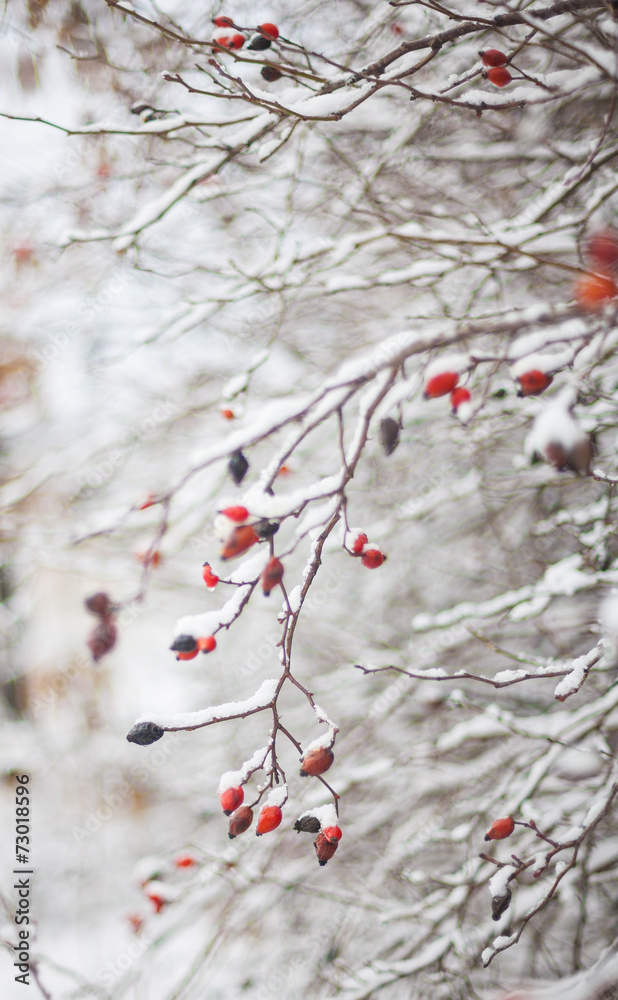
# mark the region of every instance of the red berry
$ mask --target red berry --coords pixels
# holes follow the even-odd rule
[[[520,388],[518,392],[519,396],[524,397],[541,394],[553,381],[551,376],[537,369],[532,369],[518,377]]]
[[[284,574],[284,566],[278,558],[273,556],[268,562],[261,576],[262,588],[265,596],[269,596],[273,588],[280,583]]]
[[[454,390],[457,384],[459,376],[458,372],[442,372],[429,379],[425,385],[424,396],[426,399],[433,398],[437,398],[448,394]]]
[[[308,751],[301,759],[300,777],[317,776],[326,772],[331,766],[334,761],[334,756],[333,751],[324,747],[321,747]]]
[[[324,866],[333,856],[337,849],[338,845],[338,840],[330,840],[325,836],[324,832],[321,832],[314,843],[317,857],[320,866]]]
[[[235,33],[231,38],[230,48],[234,49],[238,49],[242,48],[245,42],[245,36],[239,33]]]
[[[496,67],[488,70],[486,76],[489,81],[494,85],[501,88],[507,86],[512,80],[512,76],[508,70],[504,67]]]
[[[229,815],[243,803],[244,797],[244,792],[241,786],[231,787],[219,792],[219,797],[221,806],[225,814]]]
[[[618,265],[618,231],[607,229],[591,236],[586,242],[585,251],[594,268],[604,273],[616,272]]]
[[[277,39],[279,35],[279,31],[276,25],[271,23],[265,23],[258,26],[258,30],[267,37],[273,39]]]
[[[264,805],[260,811],[255,835],[260,836],[275,829],[280,825],[282,818],[282,809],[278,806],[272,806]]]
[[[368,542],[368,538],[366,534],[362,533],[358,534],[353,543],[352,550],[355,555],[361,555],[365,546]]]
[[[513,832],[515,824],[513,819],[511,816],[499,819],[493,822],[488,831],[484,836],[484,840],[487,841],[507,838]]]
[[[380,550],[375,548],[370,549],[366,549],[362,555],[361,560],[363,566],[371,569],[380,567],[382,565],[386,558]]]
[[[507,61],[507,56],[502,51],[495,49],[489,49],[484,51],[479,52],[480,57],[484,65],[490,67],[501,67],[505,65]]]
[[[220,554],[221,559],[225,560],[236,557],[244,553],[260,539],[251,525],[244,525],[234,529],[226,540]]]
[[[211,635],[207,637],[198,638],[197,643],[198,648],[201,652],[206,653],[212,652],[217,646],[215,636]]]
[[[148,894],[148,898],[152,901],[155,908],[155,912],[159,913],[167,901],[158,894],[154,892]]]
[[[177,661],[188,661],[193,659],[197,656],[199,651],[197,647],[191,651],[183,651],[177,652],[176,657]]]
[[[181,868],[186,868],[194,866],[196,862],[192,855],[181,855],[175,859],[175,863],[176,867]]]
[[[227,420],[231,420],[235,419],[235,415],[233,410],[229,409],[224,409],[222,410],[221,411],[221,415]]]
[[[236,810],[230,818],[228,832],[229,839],[233,839],[247,830],[251,825],[253,818],[253,810],[248,806],[242,806]]]
[[[342,831],[338,826],[326,827],[322,832],[325,837],[329,840],[333,840],[338,841],[342,838]]]
[[[455,414],[462,403],[469,402],[471,398],[470,392],[465,387],[460,387],[455,389],[451,392],[450,399],[452,411]]]
[[[239,505],[235,505],[223,509],[219,512],[230,520],[239,523],[246,521],[249,516],[249,512],[247,508]]]
[[[206,585],[209,589],[213,589],[219,581],[219,577],[213,574],[209,563],[205,562],[203,566],[203,578]]]
[[[214,24],[218,27],[229,27],[233,26],[233,20],[226,16],[218,16],[214,18]]]
[[[618,294],[618,288],[612,277],[594,274],[588,274],[581,277],[578,281],[575,288],[575,296],[580,309],[591,312],[600,310],[610,300]]]

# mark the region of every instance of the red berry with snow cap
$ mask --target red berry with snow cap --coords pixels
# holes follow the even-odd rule
[[[502,51],[495,49],[487,49],[489,50],[480,51],[479,55],[484,65],[490,67],[500,67],[505,65],[507,61],[507,56]]]
[[[523,397],[540,394],[551,385],[553,378],[548,374],[538,369],[534,369],[523,373],[518,378],[519,385],[518,396]]]
[[[456,413],[461,405],[470,401],[471,397],[469,390],[463,387],[458,387],[451,392],[450,399],[452,412]]]
[[[365,533],[361,533],[356,536],[353,543],[352,550],[355,555],[361,555],[364,549],[368,542],[368,537]]]
[[[326,772],[331,766],[334,761],[334,756],[333,751],[325,747],[317,747],[305,753],[301,759],[300,777],[317,776]]]
[[[513,818],[509,816],[497,820],[493,822],[484,837],[485,841],[504,839],[510,836],[514,829],[515,824]]]
[[[459,372],[445,371],[429,378],[425,383],[424,398],[428,399],[441,397],[450,393],[455,389],[459,378]]]
[[[219,796],[221,807],[225,815],[229,815],[242,805],[244,798],[244,792],[241,786],[231,787],[219,792]]]
[[[219,512],[230,520],[237,523],[245,522],[249,516],[249,512],[246,507],[239,505],[235,505],[223,509]]]
[[[203,653],[210,653],[216,648],[217,644],[215,637],[211,634],[210,636],[198,638],[197,642],[197,646],[199,650]]]
[[[329,827],[326,827],[322,832],[324,836],[329,840],[338,842],[342,837],[342,833],[341,829],[337,826],[333,826]]]
[[[272,23],[265,23],[258,26],[258,30],[263,34],[272,39],[277,39],[279,35],[279,31],[277,26]]]
[[[385,562],[386,557],[378,548],[372,548],[368,549],[365,549],[361,557],[361,562],[364,567],[372,569],[380,567]]]
[[[278,806],[270,805],[264,805],[260,811],[255,835],[259,836],[272,831],[280,825],[282,818],[282,809]]]

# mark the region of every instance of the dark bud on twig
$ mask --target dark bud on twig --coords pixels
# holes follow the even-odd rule
[[[261,72],[262,77],[268,82],[274,82],[282,77],[282,72],[274,66],[267,65],[262,67]]]
[[[88,637],[87,644],[91,652],[94,662],[98,661],[114,647],[117,637],[117,627],[111,618],[106,616],[101,618],[99,624],[97,624]]]
[[[267,518],[263,518],[253,524],[253,528],[260,539],[265,540],[271,538],[278,532],[280,525],[278,522],[269,520]]]
[[[306,816],[302,816],[294,823],[294,829],[297,833],[306,832],[314,834],[320,831],[321,824],[319,819],[314,816],[308,815]]]
[[[85,601],[85,605],[88,610],[94,614],[102,616],[109,614],[111,606],[111,601],[108,594],[104,592],[99,592],[89,597]]]
[[[144,746],[149,745],[157,741],[163,737],[165,731],[159,726],[150,722],[143,722],[134,725],[126,737],[127,741],[135,743]]]
[[[256,34],[251,40],[247,47],[249,49],[255,51],[260,51],[268,49],[272,44],[270,39],[261,34]]]
[[[333,856],[337,849],[338,845],[338,841],[329,840],[323,833],[320,833],[314,843],[315,848],[318,861],[320,866],[324,866]]]
[[[197,641],[193,636],[187,635],[181,635],[176,637],[170,648],[172,650],[176,652],[193,652],[197,647]]]
[[[244,478],[249,468],[249,463],[242,451],[238,450],[232,454],[228,464],[228,469],[236,485],[240,485]]]
[[[379,441],[384,451],[387,456],[391,455],[398,445],[400,437],[400,424],[392,418],[388,417],[380,421],[379,432]]]
[[[497,921],[509,907],[511,901],[512,895],[511,889],[507,886],[503,892],[492,898],[492,919]]]

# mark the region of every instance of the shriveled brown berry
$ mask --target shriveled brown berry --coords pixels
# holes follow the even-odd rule
[[[332,750],[322,747],[318,747],[305,754],[301,759],[300,777],[317,776],[326,772],[331,766],[334,760],[334,755]]]
[[[228,832],[229,839],[233,839],[246,831],[251,825],[253,818],[253,811],[249,806],[244,805],[239,808],[230,816]]]

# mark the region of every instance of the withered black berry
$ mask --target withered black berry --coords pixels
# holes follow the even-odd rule
[[[271,521],[266,518],[263,518],[256,522],[253,526],[256,533],[260,539],[267,539],[273,537],[278,531],[280,527],[279,523],[275,521]]]
[[[399,443],[400,433],[400,424],[392,418],[386,417],[380,422],[379,431],[379,441],[384,451],[387,456],[391,455]]]
[[[157,741],[163,737],[165,731],[159,726],[150,722],[143,722],[134,725],[126,737],[127,741],[135,743],[144,746],[149,745]]]
[[[238,485],[242,482],[249,468],[249,463],[242,451],[238,450],[232,454],[228,464],[228,469],[235,483]]]
[[[271,47],[271,40],[265,37],[261,34],[256,34],[251,40],[247,47],[249,50],[260,51],[265,50]]]
[[[187,635],[181,635],[176,637],[170,648],[172,650],[176,652],[193,652],[197,647],[197,641],[193,636]]]
[[[320,831],[321,825],[320,820],[314,816],[305,816],[298,818],[294,825],[294,829],[299,833],[302,832],[317,833]]]

